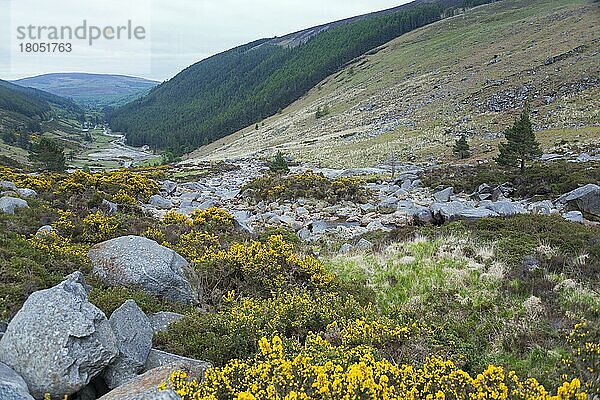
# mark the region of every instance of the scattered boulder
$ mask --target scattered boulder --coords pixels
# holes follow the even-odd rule
[[[37,192],[35,190],[27,188],[20,188],[16,190],[18,194],[21,198],[30,198],[35,197],[37,196]]]
[[[444,189],[433,194],[433,196],[436,201],[436,202],[443,203],[448,202],[450,201],[450,197],[454,194],[454,189],[453,187],[449,187],[445,189]]]
[[[255,231],[248,224],[248,222],[252,215],[251,212],[247,211],[233,211],[231,213],[234,219],[234,225],[239,229],[241,229],[249,233],[253,233]]]
[[[465,210],[466,206],[462,202],[456,201],[445,203],[436,203],[432,204],[431,209],[433,215],[435,219],[442,222],[445,221],[450,221],[457,218],[458,215]]]
[[[169,366],[171,367],[171,371],[176,370],[184,370],[196,377],[201,378],[203,377],[206,370],[212,366],[211,364],[207,362],[184,357],[158,350],[152,349],[149,354],[143,371],[146,372],[157,368]]]
[[[356,245],[355,248],[358,250],[368,251],[373,249],[374,245],[373,243],[366,239],[362,238],[361,238]]]
[[[102,210],[106,215],[111,216],[116,214],[118,210],[118,205],[115,203],[105,199],[103,199],[100,206],[100,210]]]
[[[173,181],[169,180],[165,180],[167,181],[164,181],[161,188],[161,192],[168,196],[173,195],[175,192],[177,188],[177,183]]]
[[[572,211],[562,214],[562,217],[566,220],[570,222],[578,223],[582,224],[585,222],[583,214],[579,211]]]
[[[38,229],[35,235],[37,237],[42,237],[44,236],[52,233],[56,231],[55,230],[52,226],[48,225],[44,225]]]
[[[372,232],[378,231],[385,232],[390,232],[393,230],[392,229],[386,226],[379,220],[372,220],[366,227],[367,231]]]
[[[198,300],[187,278],[193,276],[193,272],[185,259],[174,251],[146,238],[135,236],[125,236],[97,244],[91,248],[88,254],[95,272],[105,284],[112,286],[121,286],[140,289],[156,297],[172,301],[187,303],[193,303]]]
[[[415,206],[413,209],[412,213],[413,221],[424,224],[430,223],[434,221],[433,215],[431,211],[429,208],[421,206]]]
[[[500,216],[504,217],[527,213],[527,210],[520,204],[515,202],[507,201],[499,201],[495,202],[487,201],[483,201],[480,205],[494,212]]]
[[[434,203],[431,208],[434,219],[439,222],[447,222],[455,220],[474,220],[478,219],[499,216],[496,212],[483,207],[474,208],[466,204],[459,201],[453,201],[448,203]]]
[[[353,248],[352,244],[346,243],[342,245],[338,251],[338,255],[341,255],[349,253]]]
[[[572,191],[560,197],[556,202],[561,205],[565,205],[566,211],[579,211],[588,219],[596,221],[600,221],[600,186],[593,184],[589,184]]]
[[[548,200],[532,203],[528,206],[529,211],[535,214],[549,215],[556,211],[552,202]]]
[[[149,318],[150,323],[155,334],[156,333],[163,332],[167,330],[170,325],[184,318],[184,316],[180,314],[171,312],[159,312],[150,315]]]
[[[150,205],[158,209],[169,209],[173,208],[173,203],[168,199],[160,195],[154,195],[150,197],[149,202]]]
[[[36,292],[30,295],[21,309],[11,321],[5,334],[0,341],[0,362],[4,363],[21,375],[27,384],[32,395],[36,398],[42,398],[46,392],[55,398],[73,394],[89,383],[91,379],[100,373],[118,354],[116,339],[103,312],[89,302],[83,275],[78,271],[67,277],[62,283],[52,288]]]
[[[154,331],[148,318],[133,300],[127,300],[124,304],[114,311],[109,319],[110,324],[116,337],[119,350],[119,354],[103,372],[104,379],[109,388],[113,389],[122,385],[128,381],[136,377],[142,370],[146,361],[151,348]]]
[[[0,363],[0,399],[7,400],[35,400],[29,393],[27,385],[23,378],[5,364]]]
[[[476,208],[467,208],[462,211],[458,214],[456,219],[467,220],[475,220],[483,218],[497,217],[498,215],[497,213],[491,210],[481,207]]]
[[[363,213],[368,213],[373,212],[377,210],[377,207],[374,205],[370,203],[367,203],[359,205],[359,207]]]
[[[98,400],[146,400],[150,399],[155,400],[182,400],[173,390],[158,391],[158,386],[163,383],[167,382],[172,372],[176,369],[171,366],[167,366],[151,370],[137,377],[125,384],[111,391]]]
[[[391,214],[397,211],[398,207],[398,201],[395,197],[390,197],[385,199],[378,204],[377,209],[381,214]]]
[[[9,181],[0,181],[0,189],[10,191],[17,192],[17,187],[13,182]]]
[[[7,196],[3,196],[5,197],[0,198],[0,212],[10,214],[14,214],[16,209],[23,208],[29,208],[28,204],[25,200],[18,198]]]

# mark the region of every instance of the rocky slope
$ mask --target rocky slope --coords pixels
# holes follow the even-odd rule
[[[327,78],[305,96],[279,114],[263,121],[258,128],[254,125],[196,151],[189,158],[206,160],[249,155],[259,156],[282,150],[297,158],[328,166],[370,166],[391,158],[410,160],[442,159],[451,154],[451,143],[461,134],[467,135],[477,159],[491,158],[503,131],[528,100],[532,109],[539,140],[549,149],[562,140],[583,145],[598,141],[600,120],[598,115],[600,27],[595,22],[600,11],[598,3],[576,0],[562,0],[558,2],[508,0],[470,9],[465,13],[406,34],[348,65],[343,71]],[[325,109],[326,115],[316,119],[316,111]]]

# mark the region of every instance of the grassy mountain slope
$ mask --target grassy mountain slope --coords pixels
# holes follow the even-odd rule
[[[60,97],[37,89],[22,87],[0,79],[0,151],[2,156],[0,160],[3,164],[18,165],[27,164],[27,150],[32,139],[35,135],[46,134],[59,139],[68,147],[73,149],[77,147],[76,142],[84,138],[77,120],[82,112],[81,108],[71,100]]]
[[[111,128],[127,133],[128,141],[135,145],[146,144],[159,148],[169,147],[178,152],[192,149],[225,136],[275,113],[297,99],[325,77],[337,71],[354,58],[406,32],[440,19],[446,6],[459,1],[443,1],[441,6],[437,3],[417,3],[394,12],[394,10],[323,29],[316,29],[319,33],[314,36],[313,30],[303,31],[282,39],[263,39],[225,52],[202,61],[186,69],[172,79],[151,91],[149,95],[115,111],[110,117]],[[304,43],[306,36],[311,38]]]
[[[73,99],[80,104],[96,106],[120,105],[138,98],[148,93],[158,82],[141,78],[118,75],[90,74],[85,73],[54,73],[15,80],[14,83],[23,86],[35,88],[60,96]]]
[[[253,125],[194,152],[191,157],[217,159],[254,154],[267,155],[279,149],[296,157],[329,166],[363,166],[385,161],[390,158],[426,160],[432,155],[442,159],[451,155],[451,145],[459,135],[466,134],[478,160],[492,157],[503,131],[529,99],[538,136],[546,150],[551,150],[563,140],[578,141],[576,145],[583,148],[600,139],[600,79],[600,27],[597,23],[600,7],[598,2],[575,0],[542,1],[506,0],[469,10],[465,13],[408,33],[384,45],[373,54],[358,58],[343,70],[325,79],[302,98],[277,115],[263,121],[258,129]],[[315,111],[327,109],[329,114],[317,119]]]

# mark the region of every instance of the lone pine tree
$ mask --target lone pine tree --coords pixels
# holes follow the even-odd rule
[[[499,145],[500,153],[496,161],[499,165],[512,166],[519,166],[521,174],[525,170],[526,162],[534,159],[542,155],[542,152],[539,144],[536,140],[535,134],[533,130],[528,111],[525,110],[511,128],[508,129],[505,133],[506,142]]]
[[[36,168],[40,170],[58,172],[62,172],[66,169],[64,149],[57,140],[46,138],[41,138],[38,144],[33,145],[30,151],[29,158]]]
[[[464,159],[469,158],[471,154],[469,145],[468,145],[465,134],[464,136],[463,134],[455,143],[453,148],[453,152],[456,157],[460,159]]]

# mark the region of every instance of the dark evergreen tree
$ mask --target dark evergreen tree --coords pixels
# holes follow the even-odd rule
[[[52,139],[43,137],[37,144],[33,145],[30,151],[29,158],[36,168],[44,171],[63,172],[66,168],[64,151],[64,147],[57,141]]]
[[[511,128],[508,129],[505,133],[506,142],[499,145],[500,154],[496,160],[499,165],[512,166],[519,166],[521,174],[525,170],[526,162],[534,159],[542,155],[540,146],[536,139],[529,116],[528,110],[525,110]]]
[[[460,159],[465,159],[470,157],[471,155],[470,147],[466,139],[466,135],[462,135],[458,140],[456,140],[453,148],[453,152],[456,157]]]
[[[269,165],[269,168],[271,172],[278,173],[285,173],[289,172],[289,168],[288,164],[283,155],[281,151],[278,151],[274,158]]]

